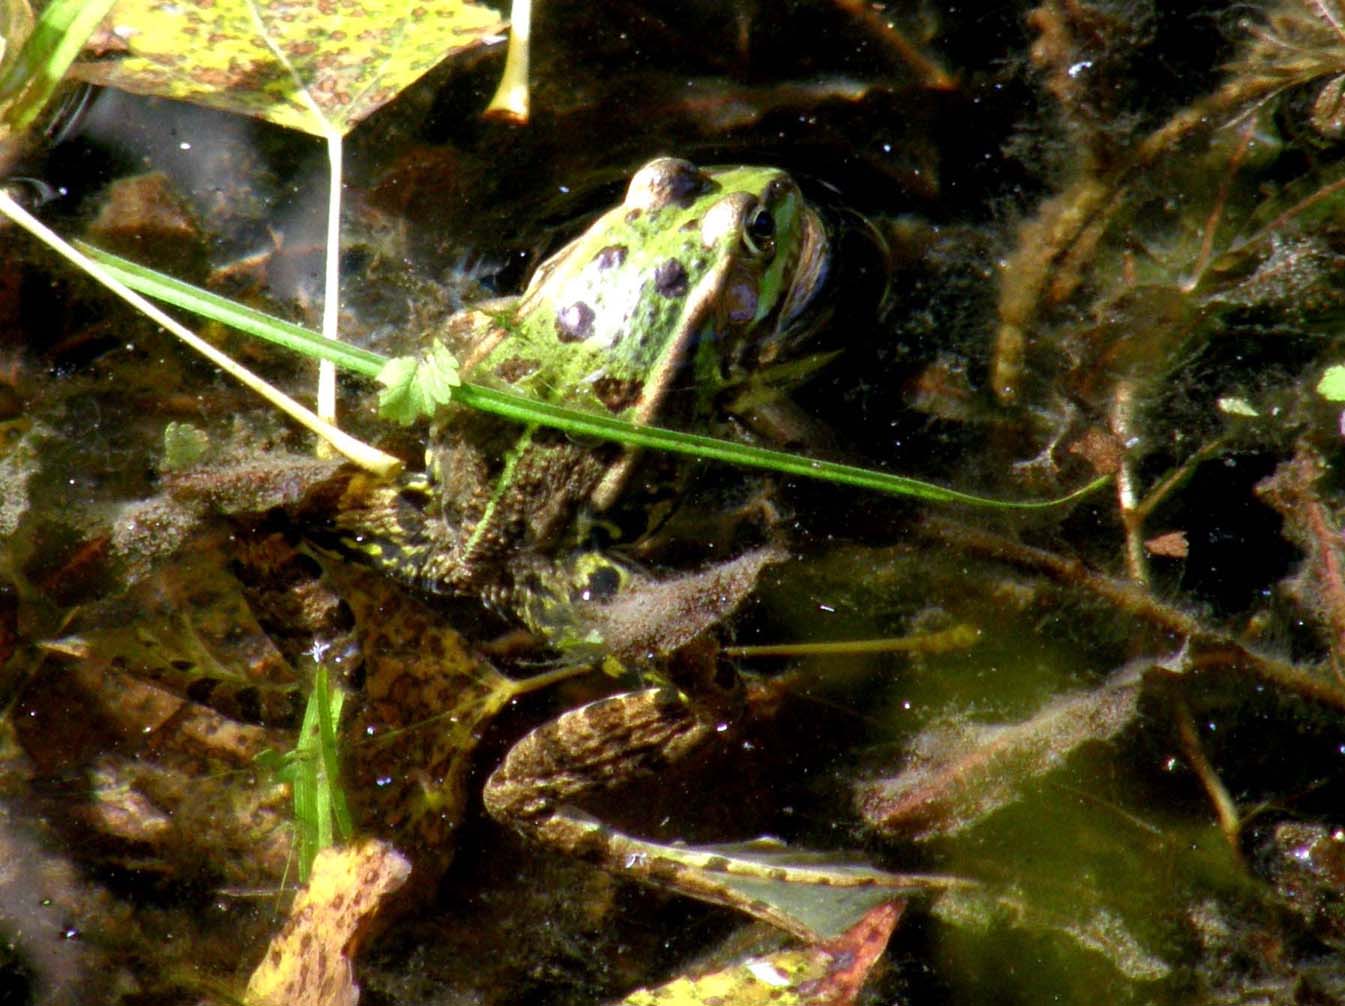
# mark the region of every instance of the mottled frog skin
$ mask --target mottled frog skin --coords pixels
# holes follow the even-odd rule
[[[438,333],[459,359],[465,379],[550,402],[639,422],[716,432],[719,403],[806,333],[807,309],[827,270],[828,244],[825,229],[788,174],[770,167],[698,168],[683,160],[660,157],[633,175],[625,199],[539,268],[524,294],[459,313]],[[389,487],[358,479],[336,509],[342,543],[424,592],[480,597],[553,637],[539,594],[555,597],[610,591],[621,577],[612,568],[565,561],[582,542],[575,530],[578,514],[607,510],[625,488],[639,452],[608,444],[580,443],[557,431],[513,425],[466,409],[451,407],[431,429],[424,477]]]
[[[608,696],[539,726],[515,746],[487,783],[483,800],[492,817],[534,839],[635,879],[743,910],[808,939],[807,927],[727,880],[723,856],[688,852],[630,836],[575,807],[683,762],[719,740],[747,706],[772,703],[769,688],[723,687],[735,682],[705,631],[749,593],[761,568],[781,557],[778,548],[757,548],[693,573],[651,581],[589,548],[583,519],[609,510],[626,489],[639,454],[618,445],[582,442],[549,429],[511,425],[489,415],[449,407],[432,426],[423,477],[388,486],[357,476],[335,508],[346,547],[423,593],[477,597],[517,618],[561,652],[660,658],[697,682],[695,702],[672,685]],[[634,174],[624,200],[543,265],[523,294],[457,314],[439,333],[459,361],[465,379],[563,406],[650,424],[721,434],[728,400],[749,388],[813,328],[812,306],[829,264],[829,241],[818,217],[787,173],[768,167],[698,168],[685,161],[662,157]],[[390,811],[394,819],[453,822],[462,803],[461,742],[439,749]],[[361,729],[396,740],[408,716],[400,697],[412,692],[405,674],[389,688],[369,686],[385,698]],[[479,667],[470,673],[469,708],[494,710],[511,692]],[[765,880],[880,885],[872,870],[856,878],[767,868]],[[420,667],[428,626],[401,642],[390,634],[372,647],[376,653],[406,652],[406,668]],[[372,624],[395,606],[384,598],[366,606],[360,622]],[[440,696],[453,724],[465,723],[454,700]],[[728,872],[759,872],[754,864],[737,863]],[[409,719],[433,723],[434,709]],[[433,695],[434,669],[424,681]],[[404,775],[380,769],[385,780]]]

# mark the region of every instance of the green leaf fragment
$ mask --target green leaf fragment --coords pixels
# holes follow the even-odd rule
[[[164,449],[160,468],[164,471],[180,470],[192,466],[204,456],[209,446],[209,439],[203,431],[191,424],[174,421],[168,424],[164,431]]]
[[[110,5],[113,0],[57,0],[47,6],[20,50],[10,59],[10,48],[17,40],[18,17],[5,19],[6,38],[2,50],[5,58],[5,72],[0,78],[0,104],[9,103],[4,110],[4,123],[14,132],[21,132],[33,123],[59,86],[68,68]]]
[[[461,383],[457,360],[441,341],[436,340],[426,353],[419,357],[399,357],[388,360],[376,378],[384,387],[379,396],[379,414],[406,427],[423,417],[431,417],[440,406],[448,403]]]
[[[1345,365],[1336,365],[1326,369],[1316,388],[1318,394],[1328,401],[1337,402],[1345,402]]]

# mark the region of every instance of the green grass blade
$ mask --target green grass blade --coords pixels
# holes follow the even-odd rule
[[[287,774],[291,787],[295,834],[295,844],[300,882],[307,880],[314,859],[321,844],[322,819],[316,764],[315,739],[318,733],[318,708],[314,694],[310,694]]]
[[[4,113],[5,123],[17,133],[27,129],[41,112],[61,82],[66,71],[79,53],[87,39],[112,5],[112,0],[55,0],[45,8],[14,61],[0,78],[0,103],[14,99]]]
[[[321,758],[322,797],[329,810],[330,825],[327,843],[349,840],[353,834],[353,825],[341,779],[339,740],[338,730],[345,694],[341,689],[331,687],[327,668],[320,666],[315,680],[314,693],[317,707]]]
[[[535,424],[558,429],[576,436],[594,437],[638,447],[675,453],[934,502],[1016,510],[1040,510],[1065,505],[1097,490],[1111,479],[1106,475],[1061,498],[1043,501],[1003,501],[964,493],[923,481],[866,468],[807,458],[789,453],[651,426],[638,426],[616,418],[566,408],[508,392],[464,382],[455,389],[453,399],[460,404],[524,424]],[[376,377],[388,360],[383,356],[325,338],[300,326],[285,322],[86,245],[82,248],[129,287],[311,357],[328,360],[363,376]]]
[[[128,286],[145,295],[307,356],[330,360],[343,369],[375,378],[387,360],[383,356],[339,341],[327,339],[302,326],[247,306],[77,240],[73,244]]]
[[[964,493],[908,477],[850,465],[812,459],[798,455],[710,437],[649,426],[637,426],[609,417],[567,409],[509,393],[463,382],[453,401],[520,422],[551,426],[579,436],[591,436],[637,446],[713,460],[935,502],[1020,510],[1035,510],[1061,505],[1089,494],[1110,480],[1110,475],[1102,477],[1059,499],[1044,501],[1002,501]]]
[[[339,720],[345,696],[341,690],[330,686],[326,667],[319,666],[306,705],[303,719],[293,752],[270,761],[280,764],[277,777],[291,784],[295,834],[295,852],[300,880],[307,880],[317,852],[353,836],[352,820],[340,778]]]

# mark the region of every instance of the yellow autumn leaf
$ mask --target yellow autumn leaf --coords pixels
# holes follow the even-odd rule
[[[620,1006],[707,1006],[730,1003],[740,1006],[853,1006],[873,966],[883,952],[904,906],[899,903],[888,903],[873,908],[854,927],[833,941],[787,948],[770,954],[751,957],[707,974],[677,978],[659,987],[637,990],[621,1001]]]
[[[157,0],[118,0],[107,18],[102,51],[74,65],[71,73],[84,80],[137,93],[173,98],[249,115],[320,136],[339,135],[389,101],[446,56],[491,40],[504,26],[497,12],[466,0],[433,0],[412,4],[390,2],[369,4],[338,0],[320,4],[282,0],[226,0],[168,3]]]
[[[296,896],[286,922],[251,977],[244,1000],[250,1006],[352,1006],[359,1000],[352,962],[375,914],[384,900],[403,885],[411,872],[410,864],[388,844],[370,840],[356,846],[325,849],[317,855],[308,883]]]

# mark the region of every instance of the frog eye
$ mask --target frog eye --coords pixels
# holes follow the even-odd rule
[[[773,251],[772,241],[775,235],[775,218],[769,210],[763,207],[753,212],[748,219],[743,231],[743,238],[749,250],[756,254],[770,255]]]

